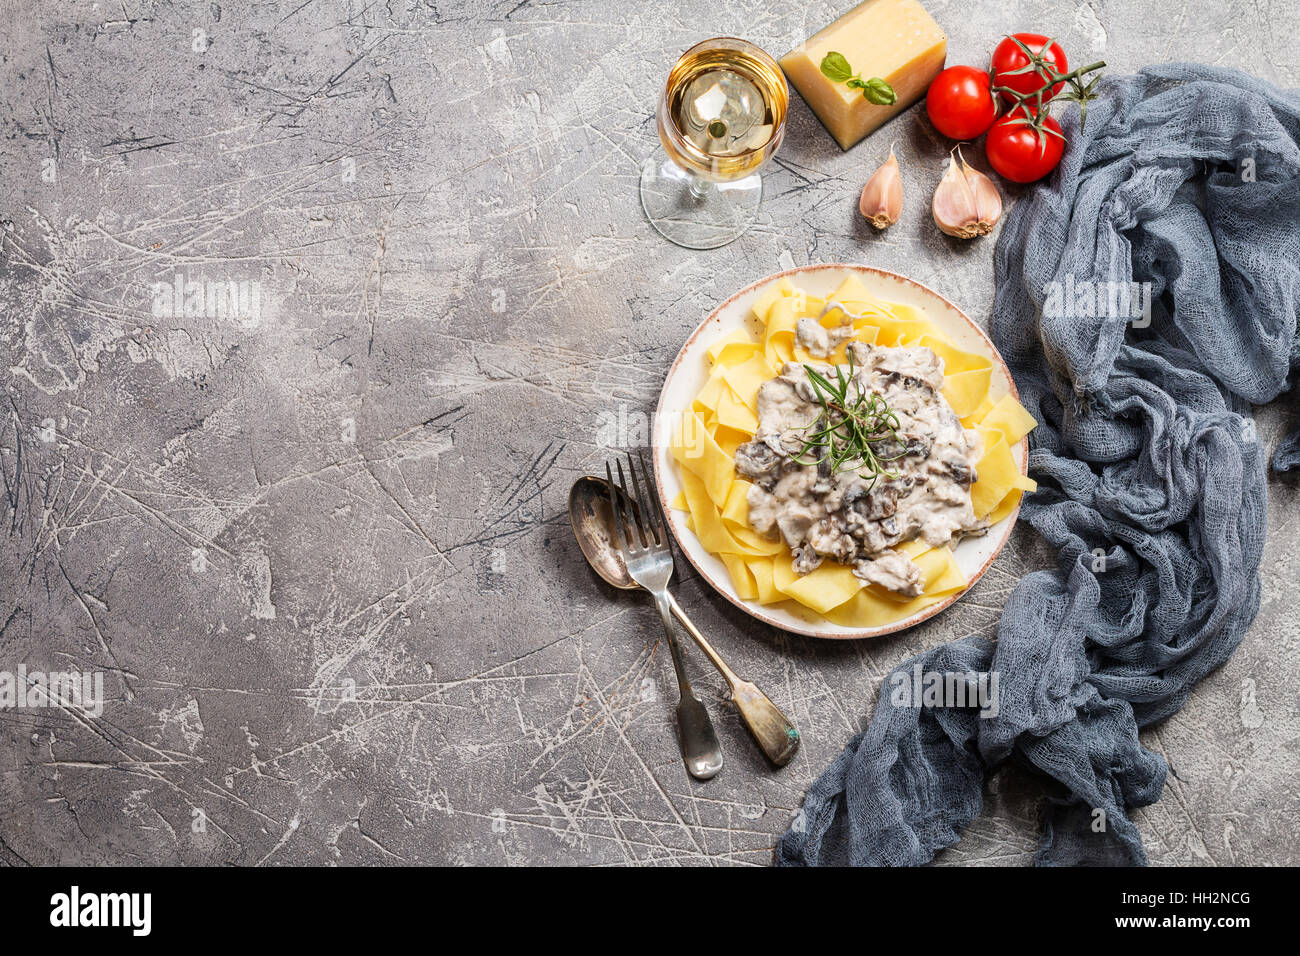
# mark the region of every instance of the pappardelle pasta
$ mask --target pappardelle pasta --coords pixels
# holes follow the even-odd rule
[[[1015,510],[1023,493],[1037,486],[1018,469],[1011,450],[1037,423],[1010,393],[994,401],[989,394],[993,362],[981,355],[963,351],[917,308],[874,298],[856,276],[850,276],[827,300],[811,296],[784,277],[765,289],[751,307],[757,331],[744,327],[708,345],[709,379],[673,426],[671,450],[684,488],[671,505],[687,514],[687,524],[708,551],[724,562],[740,599],[767,605],[786,604],[793,612],[803,607],[835,624],[853,628],[873,628],[899,621],[968,587],[948,544],[932,547],[918,536],[891,546],[919,576],[908,595],[864,577],[847,564],[815,558],[811,571],[805,554],[795,554],[782,536],[756,532],[749,513],[753,483],[737,471],[736,451],[751,442],[760,428],[760,392],[788,363],[851,368],[853,343],[885,348],[926,347],[940,360],[942,396],[963,427],[978,434],[980,450],[973,479],[967,475],[970,506],[981,526],[998,524]]]

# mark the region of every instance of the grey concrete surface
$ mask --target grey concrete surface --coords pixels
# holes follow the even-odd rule
[[[102,671],[106,702],[99,718],[47,707],[0,711],[0,863],[317,864],[765,864],[807,787],[869,714],[882,674],[914,651],[973,631],[990,635],[1009,587],[1051,558],[1026,528],[961,604],[914,631],[873,642],[821,643],[757,627],[683,572],[677,594],[728,659],[791,713],[806,738],[795,763],[774,773],[722,702],[722,683],[690,654],[730,761],[719,779],[701,785],[686,778],[671,727],[672,672],[651,605],[601,586],[581,561],[563,510],[570,480],[603,465],[602,424],[645,415],[683,338],[725,295],[786,264],[850,260],[900,270],[955,300],[983,324],[991,301],[991,240],[961,245],[935,232],[926,210],[948,146],[915,110],[843,154],[797,99],[784,146],[768,173],[761,222],[738,243],[704,254],[662,242],[643,219],[636,193],[639,163],[655,144],[654,97],[678,52],[707,35],[741,34],[780,54],[847,4],[719,0],[672,2],[77,2],[7,1],[0,53],[0,379],[0,669]],[[1232,661],[1200,685],[1182,712],[1145,736],[1173,767],[1164,800],[1137,815],[1153,863],[1295,863],[1298,793],[1296,483],[1272,480],[1262,613]],[[950,37],[950,63],[981,63],[1004,31],[1037,28],[1121,71],[1174,58],[1238,66],[1285,85],[1297,85],[1300,8],[1283,0],[928,2]],[[1007,771],[991,780],[985,812],[940,863],[1023,864],[1032,860],[1041,790],[1033,780]],[[905,221],[879,238],[856,215],[857,192],[896,140],[906,187]],[[187,313],[154,287],[179,277],[216,291]],[[259,295],[257,316],[221,314],[215,294],[231,282]],[[1295,414],[1268,408],[1258,426],[1270,446]]]

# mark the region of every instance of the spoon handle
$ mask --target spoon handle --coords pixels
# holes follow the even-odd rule
[[[693,623],[671,593],[667,597],[673,614],[729,684],[735,704],[748,728],[770,761],[778,767],[787,764],[799,747],[800,735],[794,725],[772,701],[752,682],[741,680],[731,669]]]

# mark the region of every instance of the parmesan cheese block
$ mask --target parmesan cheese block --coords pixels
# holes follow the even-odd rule
[[[943,69],[946,56],[946,35],[917,0],[866,0],[778,61],[790,80],[839,144],[845,150],[923,96],[934,77]],[[894,88],[898,99],[890,106],[874,105],[863,97],[862,91],[831,80],[820,72],[821,59],[830,51],[840,52],[863,81],[879,76]]]

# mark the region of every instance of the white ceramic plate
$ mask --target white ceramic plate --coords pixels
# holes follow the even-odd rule
[[[856,274],[870,292],[880,298],[922,309],[930,320],[965,350],[989,357],[994,365],[989,395],[995,402],[1008,392],[1019,395],[1005,363],[987,335],[955,305],[923,285],[892,272],[851,264],[822,264],[772,274],[729,297],[690,336],[674,361],[661,393],[655,422],[654,467],[659,493],[674,534],[683,553],[712,587],[751,616],[784,630],[822,638],[845,639],[870,637],[906,629],[943,611],[966,593],[965,589],[900,621],[874,628],[856,629],[833,624],[814,612],[791,601],[772,607],[740,599],[722,561],[708,552],[685,524],[685,514],[668,507],[682,486],[670,452],[672,421],[687,409],[707,379],[709,364],[706,352],[712,341],[743,326],[758,332],[760,325],[750,312],[751,304],[767,286],[785,276],[814,297],[828,297],[849,275]],[[953,550],[955,560],[970,582],[966,590],[982,576],[1010,536],[1019,508],[982,537],[964,539]],[[1027,439],[1012,448],[1013,457],[1022,473],[1026,473]]]

